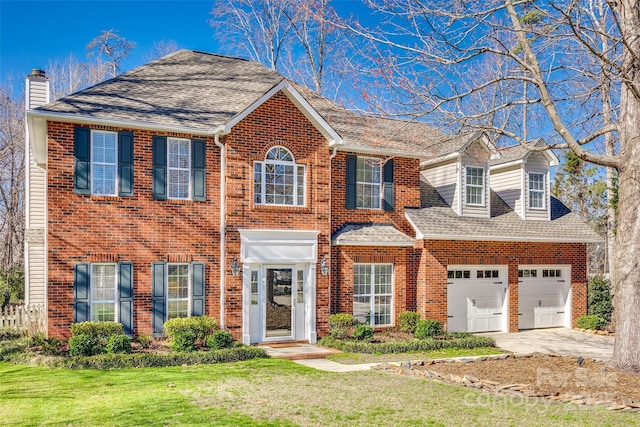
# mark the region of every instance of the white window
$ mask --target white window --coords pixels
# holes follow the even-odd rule
[[[189,299],[190,288],[189,284],[190,280],[189,269],[189,264],[175,264],[169,263],[167,266],[167,319],[189,316]]]
[[[366,323],[372,326],[378,326],[391,325],[393,317],[393,264],[354,264],[353,314],[355,319],[361,323]]]
[[[168,147],[167,151],[168,159],[168,198],[173,199],[189,199],[191,185],[190,180],[191,174],[190,163],[191,153],[190,146],[191,148],[190,140],[186,139],[172,138],[168,138]]]
[[[484,173],[484,168],[480,167],[466,167],[466,205],[484,205],[485,186]]]
[[[91,290],[91,298],[90,317],[92,321],[109,321],[113,322],[117,320],[116,313],[117,283],[116,264],[91,264],[90,286]]]
[[[529,207],[535,209],[545,209],[545,173],[530,172],[528,175],[529,179],[528,187],[529,191]]]
[[[296,164],[292,153],[284,147],[273,147],[267,154],[264,161],[258,161],[254,163],[254,204],[273,205],[305,206],[305,166]]]
[[[380,159],[375,158],[357,157],[357,176],[356,180],[357,188],[357,207],[365,209],[381,209],[381,198],[382,182],[381,163]]]
[[[113,196],[117,195],[116,191],[117,173],[117,132],[98,131],[94,130],[91,133],[91,193],[95,195],[104,195]]]

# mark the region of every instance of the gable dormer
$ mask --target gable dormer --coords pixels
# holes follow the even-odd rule
[[[558,159],[551,150],[533,151],[518,145],[500,150],[500,158],[491,161],[491,188],[524,220],[540,220],[547,221],[551,219],[550,198],[550,167],[558,165]]]
[[[491,148],[485,136],[480,134],[471,134],[456,140],[457,146],[448,153],[421,163],[422,174],[449,206],[460,216],[479,217],[490,217],[491,208],[490,203],[490,164]],[[452,144],[449,140],[447,143]]]

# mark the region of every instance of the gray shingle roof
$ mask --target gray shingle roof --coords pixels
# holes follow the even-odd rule
[[[351,245],[402,246],[413,246],[415,240],[398,230],[392,224],[355,223],[347,223],[332,236],[332,244],[337,245]]]
[[[490,165],[492,166],[507,163],[525,158],[525,157],[534,152],[519,144],[517,145],[505,147],[498,150],[500,156],[499,158],[491,159]],[[543,140],[539,140],[533,145],[536,147],[546,147],[547,145]]]
[[[423,178],[421,185],[422,208],[405,208],[406,215],[425,239],[496,240],[522,241],[569,242],[601,242],[602,238],[593,231],[565,206],[555,198],[551,197],[551,221],[523,220],[493,191],[491,195],[492,213],[490,218],[479,218],[459,216],[444,201],[427,181]]]
[[[43,112],[78,114],[89,118],[135,121],[168,126],[212,130],[224,124],[253,104],[272,88],[285,79],[282,75],[256,62],[190,50],[181,50],[99,84],[53,102],[36,110]],[[418,121],[395,120],[366,115],[347,110],[299,85],[293,85],[311,105],[343,139],[342,149],[348,149],[424,158],[432,158],[455,151],[467,142],[468,136],[448,136],[438,130]]]

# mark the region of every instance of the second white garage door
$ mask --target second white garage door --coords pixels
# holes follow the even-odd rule
[[[472,332],[507,331],[507,300],[506,296],[508,287],[507,266],[448,266],[448,314],[447,331],[452,332]]]
[[[518,271],[519,275],[518,296],[519,307],[518,311],[519,321],[519,329],[525,329],[570,326],[570,309],[571,305],[570,301],[571,275],[569,266],[562,266],[520,265]]]

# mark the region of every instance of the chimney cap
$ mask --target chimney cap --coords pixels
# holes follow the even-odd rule
[[[32,69],[30,74],[29,77],[35,77],[46,78],[45,71],[40,69]]]

